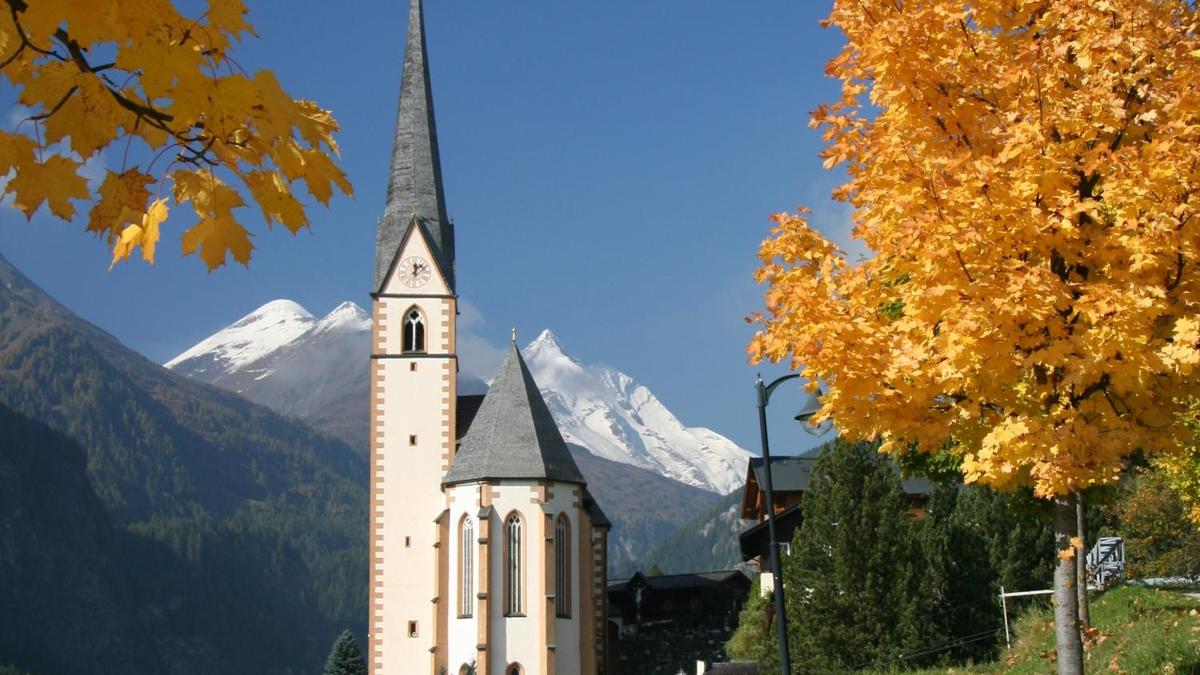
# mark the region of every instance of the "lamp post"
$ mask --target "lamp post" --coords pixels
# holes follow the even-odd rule
[[[778,377],[767,386],[759,374],[756,385],[762,455],[764,466],[764,487],[767,515],[770,563],[772,570],[774,585],[773,593],[774,597],[775,619],[779,648],[781,671],[783,675],[791,675],[789,649],[788,650],[783,578],[779,554],[779,544],[776,533],[772,475],[766,417],[766,409],[772,393],[781,383],[799,377],[798,372]]]

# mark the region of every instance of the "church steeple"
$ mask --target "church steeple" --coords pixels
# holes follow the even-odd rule
[[[398,114],[395,129],[385,212],[378,226],[374,291],[380,290],[394,261],[406,231],[414,219],[422,229],[436,262],[452,293],[454,289],[454,232],[446,214],[425,39],[422,5],[421,0],[411,0]]]

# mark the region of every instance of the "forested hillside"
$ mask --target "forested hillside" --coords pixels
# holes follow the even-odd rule
[[[753,521],[745,521],[740,518],[742,491],[737,490],[720,499],[682,524],[670,535],[653,546],[645,556],[646,566],[655,565],[666,574],[699,571],[729,569],[742,564],[739,543],[739,534],[752,525]]]
[[[367,464],[341,442],[224,391],[177,376],[122,346],[116,339],[69,313],[0,257],[0,403],[69,437],[87,452],[87,476],[114,527],[132,536],[121,574],[136,596],[143,599],[144,620],[158,627],[155,646],[167,672],[278,673],[307,670],[321,662],[330,640],[346,625],[363,634],[366,611]]]

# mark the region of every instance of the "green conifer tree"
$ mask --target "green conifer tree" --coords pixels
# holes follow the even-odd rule
[[[794,672],[823,672],[898,665],[901,655],[922,645],[923,627],[920,614],[920,557],[905,497],[895,468],[868,443],[851,444],[839,439],[824,446],[802,503],[804,518],[784,565],[791,658]]]
[[[344,630],[334,642],[324,668],[323,675],[367,675],[367,665],[361,654],[357,640],[349,630]]]

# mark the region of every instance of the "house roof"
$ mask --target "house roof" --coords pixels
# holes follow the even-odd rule
[[[428,62],[421,0],[411,0],[401,87],[389,176],[385,211],[377,227],[375,290],[380,291],[410,224],[416,221],[450,290],[454,293],[454,232],[446,214]]]
[[[481,480],[518,479],[550,480],[586,484],[585,480],[574,461],[553,418],[515,343],[513,343],[472,420],[443,483],[447,485]]]
[[[717,585],[739,577],[749,583],[749,579],[744,571],[740,569],[733,569],[665,575],[650,576],[637,572],[629,579],[610,581],[608,587],[609,592],[626,590],[631,586],[643,585],[650,588],[660,590],[693,588]]]
[[[802,492],[808,489],[812,471],[818,458],[815,454],[808,455],[771,457],[771,463],[773,490],[777,492]],[[921,477],[901,478],[902,489],[906,495],[928,495],[933,493],[933,485],[928,479]],[[752,471],[756,484],[762,486],[765,480],[765,464],[762,457],[751,457],[748,462],[748,479]]]
[[[802,455],[771,457],[772,488],[774,493],[801,493],[807,491],[818,456],[815,452]],[[765,463],[761,457],[753,457],[748,460],[748,467],[743,492],[742,518],[755,518],[758,514],[754,512],[756,493],[765,489]],[[934,489],[933,485],[928,479],[921,477],[900,478],[903,492],[907,495],[931,495]],[[889,462],[895,471],[900,471],[895,465]]]

